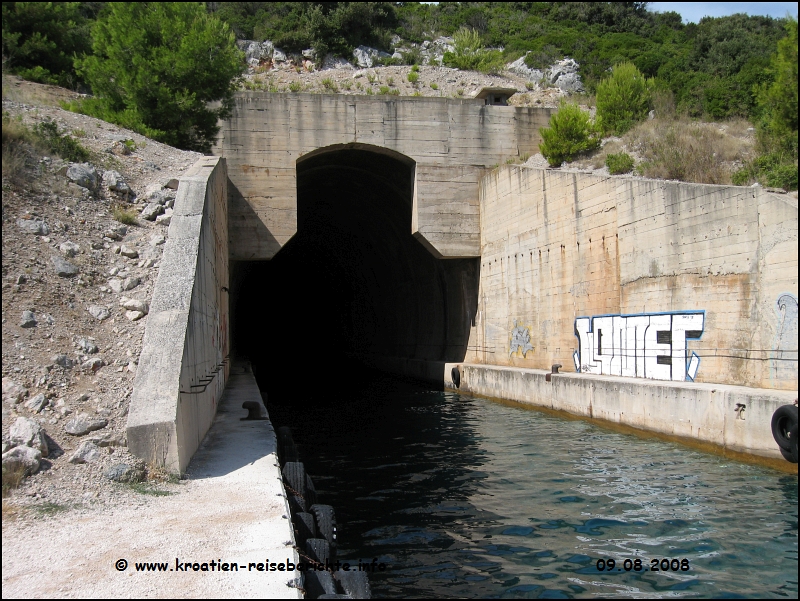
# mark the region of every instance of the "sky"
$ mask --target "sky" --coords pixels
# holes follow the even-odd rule
[[[757,15],[770,16],[776,18],[784,18],[788,13],[796,19],[798,15],[798,3],[794,2],[710,2],[706,3],[692,2],[648,2],[648,10],[655,12],[666,12],[673,11],[681,14],[684,23],[696,23],[705,16],[720,17],[738,13],[744,13],[753,16]]]

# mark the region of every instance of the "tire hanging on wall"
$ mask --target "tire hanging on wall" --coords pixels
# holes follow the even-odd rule
[[[793,405],[783,405],[776,410],[773,415],[771,421],[771,426],[773,437],[780,448],[788,453],[792,453],[792,446],[797,447],[797,443],[796,434],[798,422],[798,407]],[[793,441],[791,435],[792,428],[795,428],[795,436]]]
[[[296,538],[296,543],[298,547],[304,548],[307,540],[311,538],[316,538],[316,533],[315,520],[312,514],[305,512],[298,512],[293,515],[293,521],[297,535]]]
[[[336,521],[333,507],[329,505],[320,504],[316,504],[311,507],[310,511],[315,515],[318,533],[327,540],[331,546],[336,546]]]
[[[360,571],[336,571],[333,576],[339,583],[345,594],[354,599],[368,599],[372,598],[368,577],[366,572]]]
[[[283,468],[283,476],[286,483],[291,490],[288,490],[289,494],[294,494],[305,498],[306,482],[306,474],[304,468],[304,464],[301,462],[287,462]]]

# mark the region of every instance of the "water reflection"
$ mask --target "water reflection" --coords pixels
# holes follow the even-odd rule
[[[335,506],[340,524],[339,556],[385,562],[390,569],[371,578],[373,593],[382,597],[555,598],[610,597],[633,598],[749,596],[754,597],[797,597],[797,478],[695,451],[673,444],[606,431],[582,421],[563,420],[541,413],[447,393],[426,391],[415,385],[382,377],[365,379],[360,391],[349,385],[346,393],[304,394],[304,406],[318,406],[314,420],[292,409],[298,406],[290,394],[272,394],[269,409],[275,424],[292,426],[308,471],[314,476],[320,499]],[[688,559],[689,570],[650,571],[652,559]],[[598,572],[596,561],[614,558],[618,570]],[[625,571],[624,559],[640,559],[646,571]]]

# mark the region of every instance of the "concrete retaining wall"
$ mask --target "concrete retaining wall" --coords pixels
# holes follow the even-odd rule
[[[523,402],[552,409],[715,445],[730,450],[783,460],[771,433],[771,416],[779,406],[792,403],[797,396],[795,392],[767,390],[725,385],[663,382],[617,377],[596,376],[583,374],[553,374],[551,383],[546,381],[547,371],[471,364],[459,365],[461,376],[459,392]],[[447,365],[443,378],[447,387],[456,388],[450,376],[451,365]]]
[[[563,364],[563,371],[575,371],[574,353],[581,350],[575,319],[600,316],[658,316],[669,321],[675,313],[699,314],[697,330],[687,334],[684,348],[675,323],[664,334],[673,345],[656,344],[655,330],[650,339],[622,326],[624,319],[602,321],[603,343],[597,329],[577,366],[583,371],[614,374],[614,361],[622,374],[682,380],[693,352],[700,359],[694,381],[786,390],[797,390],[797,198],[753,188],[678,183],[503,166],[481,180],[481,268],[478,310],[465,362],[547,369],[554,363]]]
[[[206,157],[197,162],[180,181],[167,241],[152,299],[128,417],[127,434],[129,451],[151,463],[173,472],[183,472],[210,427],[229,373],[228,357],[229,345],[227,174],[225,160],[217,157]]]

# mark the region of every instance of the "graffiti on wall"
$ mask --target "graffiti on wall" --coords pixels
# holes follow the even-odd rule
[[[516,319],[514,323],[515,327],[512,331],[509,356],[518,350],[522,352],[523,357],[525,357],[527,352],[533,350],[533,347],[531,343],[530,333],[528,328],[517,324]]]
[[[693,352],[688,357],[687,340],[699,339],[703,333],[705,311],[684,312],[620,315],[608,315],[589,317],[580,317],[575,320],[575,333],[579,342],[579,348],[573,354],[576,371],[585,373],[637,377],[674,381],[695,380],[701,359]]]
[[[781,294],[777,300],[777,309],[780,324],[778,328],[774,358],[772,362],[772,377],[781,380],[797,380],[798,360],[798,300],[793,294]]]

